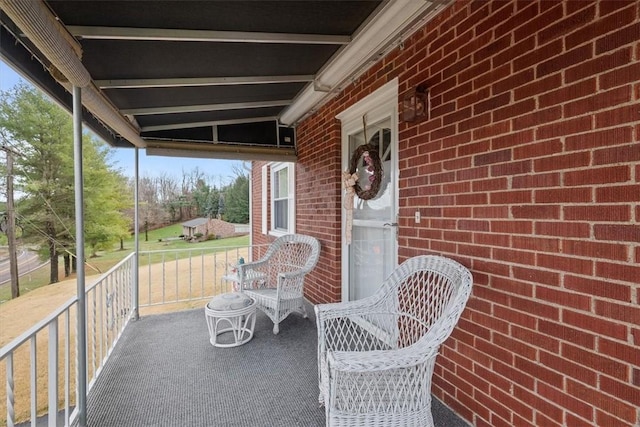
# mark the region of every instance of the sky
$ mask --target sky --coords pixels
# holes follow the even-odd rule
[[[202,159],[156,156],[147,156],[145,150],[141,149],[139,153],[139,176],[157,177],[164,173],[180,179],[184,172],[188,173],[198,168],[205,176],[215,177],[215,184],[225,184],[231,182],[236,175],[234,171],[238,169],[243,170],[243,162],[227,160]],[[135,149],[118,148],[113,150],[112,161],[115,167],[121,170],[126,176],[134,176],[135,154]],[[9,90],[21,81],[28,83],[30,82],[22,77],[0,59],[0,90]]]

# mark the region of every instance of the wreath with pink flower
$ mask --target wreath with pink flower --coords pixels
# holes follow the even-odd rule
[[[352,155],[350,162],[349,174],[353,175],[357,171],[360,160],[362,158],[368,177],[367,183],[362,186],[356,181],[353,187],[357,195],[360,199],[367,200],[373,199],[377,195],[381,185],[383,170],[377,147],[368,144],[364,144],[356,148]]]

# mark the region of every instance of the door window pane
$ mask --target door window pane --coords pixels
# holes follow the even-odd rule
[[[350,246],[350,260],[349,271],[350,279],[349,300],[355,300],[367,297],[373,294],[392,271],[395,266],[389,255],[394,252],[392,245],[395,238],[395,230],[388,228],[383,228],[360,226],[355,226],[352,232],[352,242]]]
[[[368,143],[377,149],[383,170],[382,179],[379,192],[375,197],[369,200],[358,199],[357,195],[354,199],[354,219],[371,220],[381,220],[392,222],[395,220],[392,210],[393,196],[391,181],[391,170],[392,156],[390,144],[391,140],[390,118],[379,123],[367,126],[367,133]],[[365,132],[361,131],[349,137],[349,152],[352,153],[361,145],[365,144]],[[360,161],[358,167],[358,182],[363,189],[370,175],[366,172],[362,161]]]

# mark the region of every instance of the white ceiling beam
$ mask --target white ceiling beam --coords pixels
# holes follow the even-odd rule
[[[277,117],[273,116],[267,117],[257,117],[241,119],[235,119],[212,121],[192,122],[162,125],[145,126],[141,128],[141,132],[181,129],[225,125],[242,124],[273,121],[277,121]]]
[[[283,75],[281,76],[257,76],[235,77],[214,77],[192,78],[169,78],[147,79],[125,79],[103,80],[95,80],[95,84],[102,89],[117,88],[143,88],[166,87],[205,86],[240,85],[263,84],[310,82],[314,80],[314,75]]]
[[[128,40],[161,41],[215,42],[259,43],[308,44],[318,44],[347,45],[351,40],[351,36],[306,34],[225,31],[147,28],[88,26],[66,26],[73,36],[85,39]]]
[[[286,106],[291,104],[292,100],[275,100],[273,101],[267,101],[249,102],[235,103],[215,104],[193,105],[157,107],[130,109],[122,109],[120,113],[127,115],[148,115],[161,114],[184,113],[204,111],[217,111],[256,108],[261,108],[281,106]]]

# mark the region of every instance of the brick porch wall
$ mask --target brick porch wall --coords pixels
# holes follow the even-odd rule
[[[394,50],[297,128],[299,159],[296,175],[297,231],[322,239],[322,259],[307,283],[307,296],[314,302],[340,300],[340,205],[341,199],[340,124],[335,115],[397,76],[400,95],[423,82],[431,89],[431,119],[417,124],[399,123],[400,200],[399,261],[418,254],[438,253],[458,260],[470,268],[475,278],[473,296],[456,330],[441,351],[434,377],[434,394],[476,426],[559,426],[563,425],[634,426],[640,423],[640,158],[640,1],[458,1]],[[422,214],[421,224],[413,224],[416,209]]]
[[[252,180],[251,191],[252,204],[251,219],[251,224],[253,236],[252,245],[265,245],[271,243],[274,239],[266,235],[262,234],[262,186],[263,186],[261,169],[265,162],[252,161],[251,180]],[[266,185],[269,186],[269,182],[267,181]],[[267,216],[269,212],[269,209],[267,209]],[[267,221],[271,220],[268,216]]]

